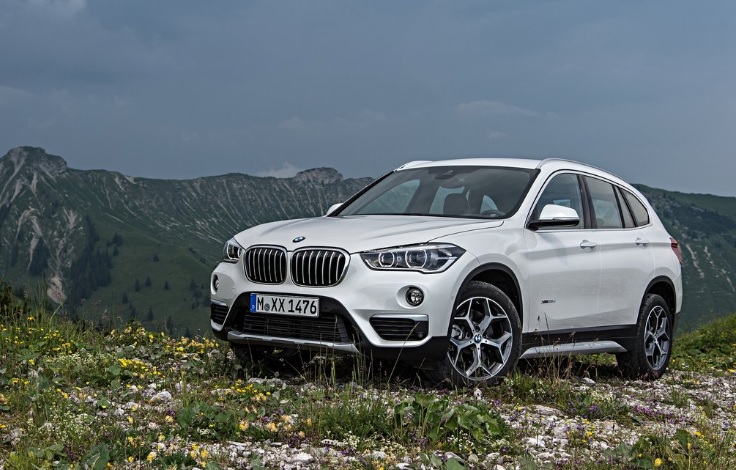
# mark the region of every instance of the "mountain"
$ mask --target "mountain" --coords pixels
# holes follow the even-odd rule
[[[652,188],[642,185],[635,185],[646,196],[670,233],[680,244],[683,256],[684,298],[682,326],[687,329],[694,327],[729,313],[736,311],[736,198],[701,194],[689,194]]]
[[[42,287],[53,300],[72,308],[76,316],[97,321],[112,321],[136,318],[151,328],[165,328],[177,334],[205,332],[209,325],[207,303],[209,274],[219,260],[223,243],[228,237],[250,226],[279,219],[321,215],[333,204],[344,200],[369,183],[371,178],[345,179],[334,169],[322,168],[303,171],[292,178],[281,179],[234,174],[185,180],[161,180],[132,177],[109,171],[86,171],[70,169],[61,157],[48,154],[41,148],[21,147],[10,150],[0,161],[0,276],[17,286]]]
[[[132,177],[104,170],[83,171],[69,168],[63,158],[48,154],[42,148],[18,147],[0,158],[0,276],[15,285],[31,289],[39,288],[78,317],[98,322],[115,322],[136,319],[153,329],[165,329],[174,334],[208,334],[208,283],[210,271],[218,261],[224,240],[239,231],[262,222],[323,214],[332,204],[346,199],[370,182],[371,178],[345,179],[336,170],[327,168],[306,170],[291,178],[254,177],[238,173],[187,180],[162,180]],[[666,191],[639,185],[639,189],[647,196],[672,235],[681,243],[684,259],[685,299],[683,325],[686,329],[736,310],[736,198]]]

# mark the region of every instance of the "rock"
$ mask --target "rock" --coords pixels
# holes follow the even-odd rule
[[[291,458],[292,463],[305,464],[311,463],[314,459],[313,456],[307,453],[303,452],[300,452]]]
[[[540,415],[547,416],[555,416],[560,414],[559,410],[549,407],[542,405],[536,405],[536,410]]]
[[[166,390],[157,393],[151,397],[151,401],[162,402],[169,402],[173,400],[171,393]]]
[[[524,442],[530,446],[535,447],[541,448],[545,448],[546,446],[544,442],[544,436],[538,435],[540,436],[532,437],[528,437],[524,439]]]
[[[590,385],[594,385],[596,382],[593,380],[587,377],[585,377],[581,379],[583,382]]]

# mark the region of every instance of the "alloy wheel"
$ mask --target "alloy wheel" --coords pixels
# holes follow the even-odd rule
[[[494,377],[501,371],[511,355],[513,343],[513,334],[512,325],[507,313],[496,301],[486,297],[471,297],[460,304],[454,312],[448,357],[455,370],[467,379],[481,381]]]
[[[665,363],[669,355],[671,340],[670,336],[669,319],[666,311],[660,306],[656,306],[649,312],[646,323],[644,338],[644,348],[647,361],[650,367],[654,370],[659,370]]]

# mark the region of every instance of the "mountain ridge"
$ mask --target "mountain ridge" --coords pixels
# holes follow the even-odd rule
[[[345,178],[333,168],[316,168],[302,171],[290,178],[261,177],[235,173],[181,180],[168,180],[129,176],[113,171],[72,169],[62,157],[49,154],[40,147],[17,147],[0,159],[0,276],[21,287],[41,283],[51,299],[72,309],[78,317],[94,321],[125,321],[135,318],[150,327],[177,333],[207,330],[208,274],[217,262],[224,239],[248,227],[275,220],[322,215],[332,204],[343,201],[371,182],[372,178]],[[736,198],[676,192],[636,185],[647,196],[670,233],[682,243],[684,259],[685,305],[684,325],[693,326],[736,309]]]

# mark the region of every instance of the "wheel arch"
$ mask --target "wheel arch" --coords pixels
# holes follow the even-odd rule
[[[509,267],[499,263],[490,263],[478,267],[469,273],[463,281],[458,292],[458,298],[470,281],[481,281],[495,286],[504,292],[509,298],[515,307],[519,315],[522,325],[524,321],[523,305],[521,291],[517,276]]]
[[[660,276],[653,279],[649,284],[645,292],[644,298],[642,298],[642,305],[648,294],[655,294],[661,296],[665,301],[672,315],[675,315],[677,302],[675,285],[668,277]]]

